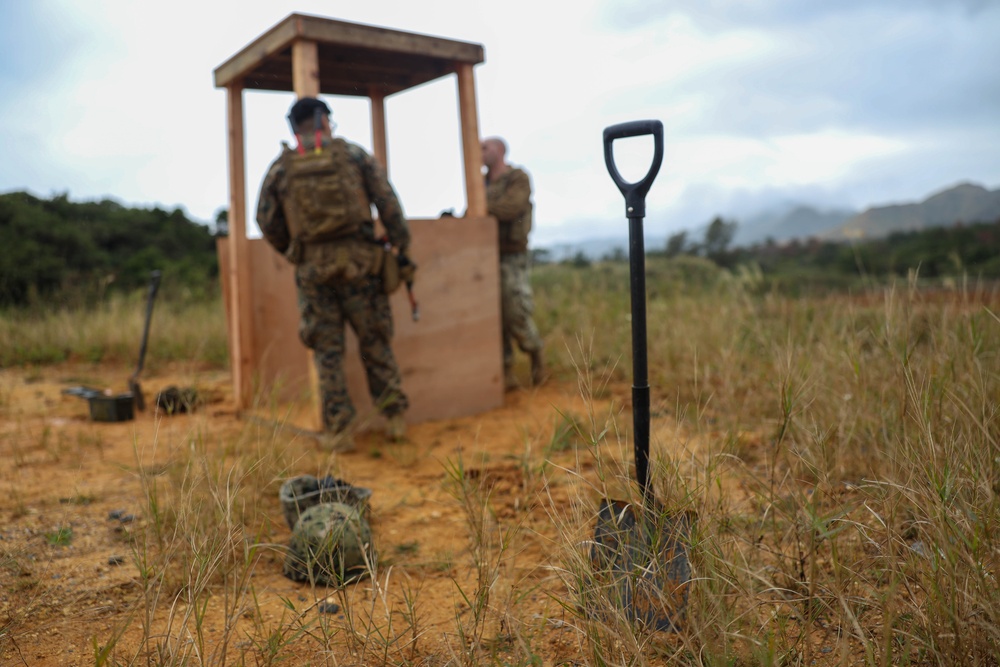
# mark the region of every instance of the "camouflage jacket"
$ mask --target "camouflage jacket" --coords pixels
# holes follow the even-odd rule
[[[492,182],[487,178],[486,185],[487,212],[498,219],[500,253],[505,254],[522,253],[527,252],[528,236],[532,226],[531,182],[527,172],[520,168],[512,167]]]
[[[350,157],[361,173],[369,203],[374,204],[392,245],[405,252],[410,243],[410,232],[397,197],[382,166],[359,146],[348,143]],[[285,172],[281,155],[270,164],[260,190],[256,216],[257,222],[265,239],[280,253],[285,254],[292,241],[285,215],[281,195],[285,190],[284,184]],[[363,241],[374,241],[374,226],[370,222],[362,225],[360,232]],[[303,146],[310,151],[315,145],[312,137],[302,136]],[[291,150],[286,145],[283,151]]]

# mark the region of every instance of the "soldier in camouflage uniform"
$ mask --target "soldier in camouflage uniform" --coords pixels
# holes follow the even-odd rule
[[[299,332],[303,343],[314,351],[322,398],[322,411],[328,449],[353,449],[351,429],[355,411],[349,399],[342,363],[345,345],[345,322],[350,324],[357,336],[370,392],[376,406],[387,419],[389,437],[398,441],[406,436],[402,415],[409,405],[401,386],[401,376],[390,345],[393,329],[390,307],[379,273],[387,251],[376,242],[370,204],[375,204],[390,243],[404,255],[411,239],[398,199],[381,165],[358,146],[332,136],[328,105],[314,98],[302,98],[294,104],[288,116],[298,142],[295,150],[285,146],[280,156],[270,165],[260,191],[256,219],[266,240],[296,266],[295,276],[301,320]]]
[[[527,172],[506,162],[506,144],[500,137],[491,137],[482,142],[483,163],[487,167],[486,182],[487,211],[498,219],[500,259],[503,356],[506,391],[520,386],[514,373],[514,343],[531,358],[532,383],[537,386],[544,382],[546,375],[543,356],[543,343],[532,316],[534,305],[529,279],[528,237],[532,224],[531,182]]]

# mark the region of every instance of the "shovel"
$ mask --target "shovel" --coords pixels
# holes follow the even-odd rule
[[[629,243],[633,372],[632,394],[635,471],[641,497],[640,506],[625,500],[602,499],[591,549],[591,562],[603,597],[622,609],[630,621],[658,631],[675,630],[686,606],[691,569],[686,546],[691,528],[691,517],[685,513],[671,514],[656,502],[649,479],[650,391],[648,386],[643,221],[645,213],[645,197],[661,165],[663,153],[663,126],[659,120],[639,120],[611,126],[604,130],[603,139],[605,161],[611,177],[624,196],[629,227]],[[615,164],[611,145],[615,139],[654,135],[654,161],[643,179],[635,183],[624,181]]]
[[[140,411],[145,410],[145,401],[138,378],[142,370],[146,353],[151,319],[155,297],[159,286],[161,275],[160,271],[156,270],[151,272],[151,279],[149,287],[145,322],[136,371],[128,379],[128,387],[134,398],[135,407]]]

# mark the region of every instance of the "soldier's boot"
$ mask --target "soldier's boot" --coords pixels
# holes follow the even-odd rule
[[[387,418],[386,435],[390,441],[398,443],[406,440],[406,425],[405,421],[401,415],[394,415]]]
[[[352,430],[350,429],[345,429],[338,432],[324,431],[319,438],[319,445],[320,449],[326,452],[348,452],[355,451],[356,447]]]
[[[504,391],[507,392],[513,391],[520,388],[520,384],[515,374],[512,366],[504,368]]]
[[[540,386],[548,379],[548,375],[546,371],[543,355],[543,351],[541,348],[531,353],[531,376],[533,386]]]

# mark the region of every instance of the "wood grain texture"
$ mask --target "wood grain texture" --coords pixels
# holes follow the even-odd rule
[[[393,347],[411,405],[405,419],[411,423],[476,414],[503,404],[499,276],[496,222],[493,218],[447,218],[409,221],[413,237],[411,256],[419,267],[414,288],[421,312],[420,321],[413,322],[405,286],[391,296],[395,330]],[[299,319],[292,266],[262,239],[250,240],[251,286],[254,332],[257,342],[254,369],[262,391],[273,392],[282,402],[319,404],[309,381],[309,354],[298,338]],[[360,416],[375,418],[355,338],[349,327],[345,368],[351,397]]]
[[[312,97],[318,97],[320,90],[318,51],[316,41],[298,40],[292,44],[292,66],[293,88],[297,98]]]
[[[475,218],[487,216],[485,189],[482,167],[481,141],[479,134],[478,119],[474,72],[471,64],[458,65],[457,74],[458,95],[467,201],[467,215]]]
[[[243,100],[242,89],[237,83],[227,88],[227,113],[229,180],[230,185],[229,232],[226,257],[227,261],[228,287],[226,294],[230,309],[228,336],[234,385],[234,396],[237,407],[241,409],[246,407],[250,397],[252,386],[252,367],[255,357],[253,327],[250,314],[253,295],[245,288],[249,284],[248,241],[246,234],[245,185],[245,150]]]
[[[433,36],[297,13],[290,15],[259,36],[213,71],[215,86],[220,88],[241,79],[245,88],[284,91],[296,91],[292,70],[289,66],[293,42],[306,40],[318,44],[319,93],[367,96],[371,86],[377,86],[387,95],[433,80],[454,72],[457,63],[480,63],[485,59],[482,45]]]

